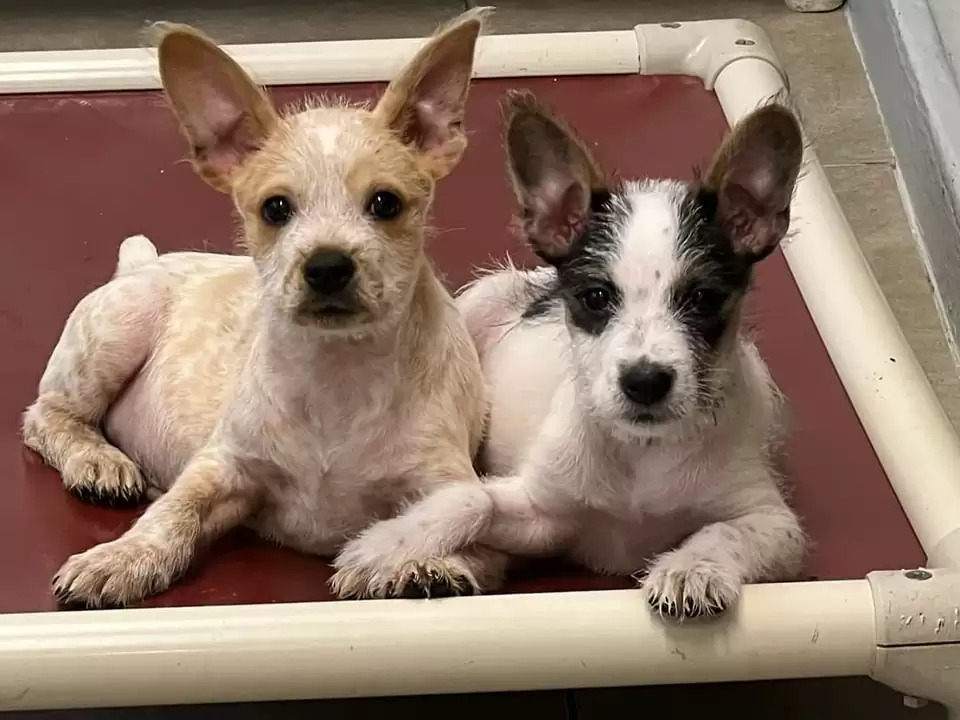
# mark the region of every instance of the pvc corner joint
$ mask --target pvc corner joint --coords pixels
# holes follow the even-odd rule
[[[768,37],[757,24],[743,20],[724,20],[720,21],[667,22],[656,25],[639,25],[634,28],[637,38],[641,75],[681,74],[699,77],[708,91],[713,89],[716,79],[725,67],[734,62],[748,58],[767,62],[780,73],[785,86],[789,88],[788,79],[782,69]],[[679,57],[681,61],[679,68],[677,62]]]
[[[918,569],[904,571],[870,573],[867,577],[873,595],[876,621],[877,653],[872,678],[903,693],[908,697],[936,701],[946,706],[954,716],[960,713],[960,569]]]
[[[928,563],[936,567],[953,568],[960,571],[960,529],[959,527],[936,544],[928,553]]]

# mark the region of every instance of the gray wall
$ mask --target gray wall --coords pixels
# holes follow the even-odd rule
[[[953,342],[960,338],[960,157],[960,2],[953,0],[849,0],[847,6],[852,27],[880,105],[915,218],[921,245]]]

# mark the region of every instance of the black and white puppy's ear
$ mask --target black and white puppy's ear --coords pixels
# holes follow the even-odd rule
[[[716,194],[716,220],[724,230],[737,254],[754,262],[763,259],[774,250],[785,235],[790,225],[790,203],[802,162],[803,144],[801,129],[794,114],[782,105],[772,104],[755,111],[738,123],[727,137],[716,154],[706,178],[705,189]]]
[[[503,106],[508,167],[521,210],[522,233],[538,256],[552,264],[562,261],[585,228],[589,217],[592,195],[604,191],[605,185],[603,174],[584,144],[570,128],[541,105],[531,92],[515,91],[508,94]]]

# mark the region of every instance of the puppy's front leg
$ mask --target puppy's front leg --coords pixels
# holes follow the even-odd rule
[[[233,466],[214,452],[195,456],[167,493],[150,506],[133,527],[117,540],[102,544],[68,559],[53,579],[55,597],[65,604],[78,604],[93,608],[127,605],[167,589],[173,581],[187,570],[200,548],[245,520],[252,512],[257,501],[256,486]]]
[[[533,498],[538,483],[528,475],[489,479],[484,486],[493,504],[492,518],[486,529],[479,537],[479,541],[491,547],[514,555],[525,556],[547,556],[558,552],[574,532],[575,524],[570,514],[557,511],[556,507],[549,509]]]
[[[574,524],[565,514],[552,512],[533,498],[545,477],[535,471],[530,475],[493,479],[482,485],[468,466],[461,466],[461,472],[474,480],[445,483],[395,518],[376,523],[344,546],[333,564],[337,571],[331,580],[332,590],[340,597],[374,597],[458,594],[496,589],[502,582],[508,563],[508,555],[541,556],[557,553],[573,532]]]
[[[662,615],[688,617],[721,613],[738,600],[743,583],[791,579],[800,570],[805,548],[805,537],[796,515],[774,491],[760,500],[747,494],[742,512],[730,519],[707,525],[692,535],[679,547],[656,558],[646,574],[642,586],[652,607]]]
[[[473,592],[499,584],[507,561],[494,551],[468,549],[489,520],[492,504],[474,471],[469,456],[451,449],[442,458],[442,462],[420,467],[415,472],[423,496],[393,518],[377,522],[345,544],[333,564],[336,571],[330,582],[333,592],[340,597],[364,597],[417,596]]]
[[[340,597],[371,598],[458,594],[498,585],[507,562],[497,552],[467,550],[489,519],[491,504],[478,479],[450,482],[437,487],[396,517],[377,522],[345,544],[333,563],[336,571],[330,581],[333,592]]]

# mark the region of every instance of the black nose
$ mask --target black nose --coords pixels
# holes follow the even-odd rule
[[[671,390],[676,374],[674,370],[667,366],[647,361],[641,361],[633,365],[622,369],[619,378],[619,383],[622,391],[630,400],[639,405],[651,406],[663,400]]]
[[[306,281],[312,290],[323,295],[331,295],[341,291],[348,285],[355,273],[355,266],[353,261],[349,256],[339,252],[331,251],[323,251],[315,254],[306,261],[303,271]]]

